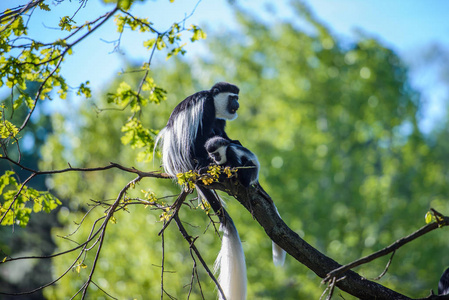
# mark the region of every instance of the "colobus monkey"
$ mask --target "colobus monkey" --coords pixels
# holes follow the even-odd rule
[[[246,148],[239,144],[234,143],[219,136],[215,136],[206,141],[205,147],[211,159],[215,164],[223,166],[228,166],[232,168],[245,167],[237,170],[237,177],[244,187],[248,187],[251,185],[256,185],[260,186],[258,182],[258,176],[260,165],[256,155]],[[276,243],[272,242],[272,247],[273,261],[276,266],[282,266],[284,263],[286,254],[284,250],[277,245]],[[276,207],[275,208],[280,217]]]
[[[438,295],[449,295],[449,268],[447,268],[441,277],[439,282],[438,285]]]
[[[210,91],[200,91],[188,97],[176,106],[169,118],[166,127],[162,129],[156,140],[156,145],[161,137],[162,139],[162,155],[163,165],[165,172],[173,176],[179,173],[184,173],[190,170],[198,169],[208,165],[208,156],[204,146],[205,142],[211,137],[217,135],[230,140],[225,131],[226,120],[234,120],[237,116],[237,111],[239,107],[238,96],[239,88],[232,84],[224,82],[219,82],[212,87]]]
[[[162,129],[156,140],[156,146],[162,138],[162,161],[165,172],[174,177],[179,173],[183,173],[207,166],[210,162],[204,143],[212,136],[220,136],[226,140],[230,140],[225,131],[226,120],[235,120],[239,106],[238,98],[239,88],[231,83],[220,82],[214,85],[211,90],[198,92],[188,97],[176,106],[169,118],[166,127]],[[223,232],[222,245],[216,264],[221,268],[219,282],[227,300],[239,300],[246,299],[246,268],[242,245],[237,231],[232,220],[223,207],[219,198],[214,192],[197,184],[197,190],[200,196],[208,201],[214,211],[220,219],[220,228]],[[220,299],[224,298],[219,294]]]
[[[228,166],[232,168],[244,167],[237,170],[237,177],[244,187],[248,187],[258,182],[258,176],[260,165],[256,155],[246,148],[238,144],[232,142],[219,136],[215,136],[206,141],[205,147],[211,160],[217,165]]]

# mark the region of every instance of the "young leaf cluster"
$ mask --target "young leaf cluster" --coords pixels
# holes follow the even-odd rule
[[[0,126],[0,138],[2,139],[6,139],[11,137],[14,139],[19,132],[18,128],[11,122],[3,118],[3,112],[5,107],[2,103],[2,105],[0,105],[0,121],[1,119]]]
[[[141,117],[143,108],[151,104],[158,104],[166,99],[166,90],[159,86],[150,75],[150,67],[155,51],[167,51],[167,58],[180,53],[185,54],[184,45],[180,45],[182,31],[191,31],[195,37],[192,42],[206,36],[198,26],[192,25],[188,30],[184,26],[187,17],[179,22],[175,22],[165,31],[159,31],[154,28],[152,22],[146,18],[135,16],[129,12],[134,1],[118,1],[116,6],[108,12],[92,20],[77,23],[76,16],[79,10],[86,8],[87,1],[82,3],[74,13],[61,16],[55,25],[61,32],[60,36],[49,42],[41,42],[29,34],[29,22],[37,8],[44,12],[50,12],[50,6],[44,3],[44,0],[32,1],[18,9],[11,9],[0,13],[0,85],[9,89],[10,93],[11,105],[0,107],[0,141],[3,151],[0,158],[12,160],[6,149],[11,142],[17,143],[16,156],[20,158],[20,133],[27,125],[40,101],[57,97],[61,99],[67,99],[69,90],[73,90],[79,96],[90,98],[92,94],[89,81],[81,82],[77,88],[70,88],[61,72],[62,62],[73,54],[72,49],[86,40],[89,35],[104,24],[109,18],[114,17],[119,38],[129,30],[151,36],[143,45],[149,50],[149,58],[142,65],[143,76],[138,86],[132,86],[124,81],[120,83],[115,91],[107,95],[108,102],[113,104],[120,110],[130,109],[130,115],[121,127],[122,136],[121,143],[140,150],[137,155],[137,161],[147,161],[152,158],[154,141],[157,131],[147,127]],[[31,208],[24,205],[32,199],[36,203],[42,204],[43,210],[50,211],[57,202],[50,194],[36,191],[24,185],[19,185],[15,183],[2,191],[2,225],[12,224],[14,220],[19,220],[21,225],[25,225],[31,212],[37,212],[38,205]],[[25,117],[18,121],[11,118],[18,107],[28,112]],[[31,83],[38,86],[36,91],[29,93]],[[14,178],[5,174],[13,182]]]
[[[48,192],[38,191],[25,185],[18,184],[13,171],[6,171],[0,178],[0,211],[1,225],[11,225],[16,224],[24,228],[28,224],[31,212],[37,213],[42,211],[49,213],[61,204],[60,200]]]
[[[195,171],[190,170],[184,173],[178,173],[177,176],[178,184],[187,188],[188,189],[194,189],[197,181],[199,181],[205,185],[209,185],[215,182],[218,182],[221,174],[225,174],[229,178],[233,176],[238,172],[238,168],[233,168],[216,165],[210,165],[205,173],[199,173]]]

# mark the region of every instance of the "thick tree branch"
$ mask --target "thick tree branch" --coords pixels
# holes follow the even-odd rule
[[[332,259],[323,254],[306,242],[295,232],[289,228],[276,212],[276,209],[272,200],[263,190],[251,187],[247,189],[231,180],[220,183],[214,183],[205,187],[223,191],[235,197],[247,210],[251,212],[256,221],[262,226],[269,237],[277,244],[298,261],[303,264],[322,278],[326,278],[329,273],[342,267],[342,266]],[[368,280],[350,269],[345,269],[340,275],[338,280],[333,281],[337,287],[346,292],[361,299],[411,299],[402,294],[396,292],[378,283]],[[421,235],[438,227],[438,223],[433,223],[424,227]],[[400,244],[403,244],[413,237],[410,236],[400,240]],[[425,299],[444,299],[438,296],[432,295]],[[393,250],[399,248],[401,245],[396,245]]]

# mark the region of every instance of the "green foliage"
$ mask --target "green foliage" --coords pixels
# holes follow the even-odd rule
[[[48,4],[43,3],[45,2],[40,2],[38,5],[38,7],[42,10],[47,11],[51,11],[50,6],[49,8]]]
[[[149,103],[153,103],[158,104],[166,99],[166,91],[163,89],[155,85],[153,79],[147,77],[142,84],[142,91],[146,91],[149,92],[148,98],[143,97],[137,92],[132,89],[128,83],[122,81],[117,89],[116,93],[112,93],[108,94],[108,102],[117,104],[121,108],[123,109],[129,106],[131,108],[131,112],[135,113],[141,110],[145,106]]]
[[[88,86],[90,83],[89,81],[85,81],[87,82],[81,84],[78,89],[77,94],[79,96],[83,95],[87,98],[91,98],[92,96],[90,87]]]
[[[190,170],[184,173],[179,173],[176,175],[178,184],[188,190],[193,190],[195,187],[195,185],[198,181],[205,185],[209,185],[219,180],[220,174],[224,173],[229,177],[235,175],[238,170],[236,169],[232,169],[229,167],[224,167],[213,165],[214,166],[209,166],[206,172],[200,174],[194,171]]]
[[[199,176],[199,174],[194,171],[190,170],[190,171],[183,173],[181,173],[177,174],[177,179],[178,183],[180,186],[184,186],[188,189],[194,189],[195,187],[195,183]]]
[[[0,138],[5,139],[10,137],[14,138],[19,132],[17,127],[9,121],[3,118],[3,112],[5,107],[4,105],[0,105]]]
[[[130,145],[133,149],[137,148],[139,149],[143,148],[144,150],[140,151],[137,156],[137,161],[149,161],[152,157],[154,146],[154,140],[153,138],[157,133],[153,130],[146,129],[142,124],[140,120],[133,118],[126,123],[122,128],[121,131],[125,133],[121,138],[121,142],[125,145]]]
[[[123,33],[126,25],[133,31],[137,30],[141,33],[148,32],[156,33],[156,31],[151,27],[153,24],[152,22],[148,21],[148,18],[139,18],[132,16],[118,14],[115,18],[115,22],[117,27],[117,31],[120,33]]]
[[[289,23],[266,24],[238,11],[241,29],[238,33],[220,32],[209,40],[209,61],[198,62],[201,74],[190,71],[192,66],[176,58],[163,65],[151,65],[151,60],[141,66],[143,73],[123,73],[123,78],[112,83],[107,99],[93,98],[97,106],[109,104],[118,110],[105,110],[94,116],[88,105],[82,105],[76,115],[52,115],[54,133],[41,150],[40,169],[65,168],[68,164],[90,167],[105,165],[112,161],[144,170],[157,168],[157,163],[148,165],[157,131],[165,125],[174,106],[187,96],[223,80],[235,83],[241,88],[239,118],[226,126],[229,136],[240,141],[258,156],[261,163],[260,182],[274,200],[282,217],[300,236],[339,262],[346,263],[379,249],[422,226],[424,213],[431,207],[448,214],[448,125],[430,137],[423,136],[417,125],[421,97],[409,87],[407,70],[395,52],[373,39],[365,37],[350,45],[337,39],[302,6],[296,5],[296,13],[315,30],[314,36]],[[164,249],[158,233],[172,212],[167,207],[175,200],[180,189],[170,181],[147,179],[139,183],[144,190],[152,189],[144,198],[167,206],[161,212],[140,199],[142,194],[130,189],[122,204],[127,206],[116,213],[108,228],[97,268],[88,295],[93,299],[105,297],[100,288],[120,299],[148,299],[148,295],[160,295],[161,261],[165,256],[164,289],[176,298],[187,298],[193,264],[189,247],[172,223],[164,233]],[[271,259],[271,242],[249,214],[231,198],[223,195],[242,239],[248,267],[249,299],[318,299],[324,290],[317,275],[288,257],[284,268],[274,268]],[[119,192],[132,178],[117,170],[101,172],[55,174],[48,181],[60,198],[68,201],[58,215],[64,228],[53,229],[56,235],[70,235],[70,239],[56,238],[56,242],[61,252],[84,242]],[[21,55],[9,56],[13,35],[27,34],[24,22],[17,19],[12,27],[4,28],[0,42],[1,82],[18,91],[13,107],[31,109],[39,102],[23,91],[31,81],[43,84],[38,99],[49,97],[52,87],[60,84],[62,98],[66,87],[57,71],[48,77],[63,53],[69,53],[70,47],[64,38],[48,46],[32,41]],[[426,297],[428,290],[435,287],[443,265],[448,265],[447,240],[440,231],[398,250],[387,274],[379,283],[416,297]],[[131,16],[127,10],[133,1],[119,1],[120,13],[115,19],[119,34],[128,29],[151,34],[143,46],[150,51],[167,51],[167,58],[185,51],[178,36],[185,27],[177,22],[164,32],[155,31],[148,19]],[[76,264],[59,283],[44,290],[48,300],[72,297],[84,283],[91,269],[98,245],[92,241],[82,260],[74,253],[52,259],[55,275],[63,274],[71,261]],[[212,224],[202,210],[210,210],[204,202],[199,203],[192,196],[184,204],[179,214],[188,230],[210,267],[221,245]],[[8,219],[24,222],[33,209],[49,210],[60,203],[48,194],[24,187],[15,204],[14,215]],[[13,176],[4,174],[1,178],[4,183],[2,212],[20,188]],[[381,273],[387,261],[383,259],[357,269],[364,277],[373,277]],[[197,267],[206,300],[217,296],[214,287],[202,268]],[[179,175],[180,184],[192,188],[199,175],[192,172]],[[2,136],[11,134],[18,124],[6,118],[4,113],[2,119]],[[197,26],[190,26],[191,42],[207,37]],[[232,171],[212,169],[206,183],[223,172],[232,177]],[[75,23],[66,20],[60,30],[75,32]],[[76,91],[88,97],[91,93],[86,81]],[[201,299],[201,292],[194,283],[191,299]],[[73,127],[78,128],[76,137],[69,131]],[[157,82],[171,88],[167,93]],[[89,28],[95,24],[80,25]]]
[[[168,95],[168,106],[173,107],[190,92],[204,89],[218,81],[225,80],[236,84],[241,88],[239,118],[226,126],[229,136],[240,141],[259,156],[261,163],[261,184],[273,198],[284,220],[309,242],[341,263],[346,263],[378,250],[424,225],[423,215],[431,206],[447,214],[447,198],[448,188],[445,183],[448,173],[444,132],[438,141],[430,144],[417,127],[421,97],[409,87],[407,70],[396,53],[369,37],[364,37],[352,45],[343,44],[308,14],[308,18],[317,30],[317,35],[309,35],[288,22],[268,26],[246,14],[239,14],[243,34],[223,33],[209,40],[210,52],[214,58],[201,65],[202,77],[185,78],[184,73],[190,65],[177,61],[171,72],[159,72],[157,80],[179,86],[179,91],[171,90],[176,96]],[[247,259],[249,284],[249,298],[319,298],[322,292],[318,278],[305,269],[298,271],[298,265],[288,260],[284,270],[275,270],[268,274],[261,274],[260,269],[271,269],[268,246],[257,247],[267,236],[231,201],[228,207],[242,238]],[[447,265],[444,232],[425,237],[397,252],[389,271],[381,283],[408,295],[425,296],[423,292],[435,286],[442,271],[440,266]],[[374,277],[381,273],[386,263],[385,258],[358,269],[363,276]],[[225,48],[222,41],[228,41]]]
[[[71,24],[75,24],[75,21],[71,18],[69,16],[65,16],[60,19],[59,26],[63,32],[64,30],[70,32],[73,30],[71,29],[75,29],[78,27],[74,25]]]
[[[78,26],[74,18],[76,13],[71,16],[61,16],[58,25],[62,33],[61,37],[47,43],[41,43],[28,34],[28,22],[24,20],[31,17],[22,14],[27,10],[11,14],[8,18],[3,18],[0,27],[0,87],[4,85],[11,91],[13,105],[7,108],[2,104],[0,114],[0,134],[2,146],[7,147],[11,140],[15,142],[22,137],[18,133],[24,129],[40,100],[56,98],[66,99],[69,91],[65,78],[60,74],[62,63],[67,56],[72,54],[72,48],[85,39],[108,18],[115,15],[115,22],[120,36],[127,30],[155,36],[144,45],[151,50],[149,62],[142,64],[143,77],[138,85],[131,86],[124,81],[118,84],[117,90],[109,94],[108,101],[114,104],[116,108],[124,110],[129,108],[131,115],[121,126],[123,134],[121,139],[122,143],[141,150],[137,155],[139,161],[151,161],[154,144],[154,138],[158,131],[146,127],[140,119],[142,108],[150,104],[158,104],[166,99],[166,90],[156,84],[150,74],[150,65],[155,50],[163,50],[169,47],[167,58],[179,53],[185,54],[184,45],[180,45],[182,31],[189,30],[184,28],[185,20],[174,24],[164,32],[158,32],[152,27],[152,23],[146,18],[136,17],[128,12],[134,1],[111,1],[117,3],[117,7],[106,14],[92,21],[87,21]],[[90,81],[79,84],[75,94],[88,98],[92,96]],[[21,109],[25,105],[29,112],[27,116],[16,123],[6,116],[13,116],[15,110]],[[27,92],[27,87],[31,84],[39,84],[38,89],[34,95]],[[44,12],[50,13],[50,6],[40,1],[37,6]],[[194,35],[205,36],[199,27],[192,25]]]
[[[190,32],[191,30],[193,34],[191,38],[191,41],[194,42],[201,39],[206,39],[207,36],[205,32],[197,26],[193,25],[189,29]]]
[[[2,220],[1,225],[11,225],[16,224],[24,228],[28,224],[31,212],[37,213],[42,211],[49,213],[60,205],[62,203],[54,196],[47,192],[42,192],[18,183],[14,177],[15,173],[12,171],[6,171],[0,178],[0,217]]]

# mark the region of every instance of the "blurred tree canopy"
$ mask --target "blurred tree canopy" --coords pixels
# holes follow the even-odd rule
[[[236,8],[240,28],[238,32],[213,32],[206,41],[208,56],[185,60],[177,58],[155,64],[148,73],[167,91],[166,101],[155,100],[159,105],[132,107],[126,98],[142,84],[142,73],[127,72],[110,84],[107,92],[72,108],[76,113],[51,115],[51,132],[43,146],[35,144],[40,154],[38,167],[43,170],[62,169],[70,166],[95,167],[107,165],[111,161],[149,171],[159,169],[159,161],[149,162],[151,140],[134,140],[125,134],[131,119],[137,121],[151,138],[164,126],[173,107],[187,96],[223,80],[237,84],[241,89],[239,117],[227,126],[228,134],[256,153],[261,163],[261,183],[274,200],[283,220],[305,240],[340,263],[347,263],[384,247],[424,225],[424,215],[431,207],[443,213],[448,213],[449,148],[446,125],[426,136],[421,133],[418,126],[421,97],[410,86],[407,68],[397,54],[371,37],[363,37],[351,44],[340,41],[299,2],[293,3],[297,16],[308,23],[308,30],[297,24],[279,21],[274,25],[265,23],[249,13]],[[114,214],[114,223],[110,225],[89,292],[90,298],[107,299],[109,294],[119,299],[155,299],[161,296],[161,265],[164,258],[164,291],[176,298],[185,298],[192,287],[191,299],[215,299],[214,285],[201,268],[197,268],[202,287],[197,286],[190,250],[172,223],[162,237],[158,236],[163,218],[150,207],[135,205]],[[248,267],[248,299],[318,299],[324,290],[316,274],[289,258],[284,268],[274,268],[271,259],[271,241],[251,216],[231,197],[223,195],[242,239]],[[52,235],[60,253],[82,243],[90,233],[96,220],[104,215],[107,207],[101,207],[97,201],[115,200],[117,193],[134,177],[112,169],[100,172],[55,174],[46,178],[46,187],[64,203],[57,212],[59,227],[53,227]],[[398,250],[386,275],[380,280],[381,284],[411,297],[426,297],[430,289],[435,289],[440,275],[449,263],[447,231],[436,231]],[[47,299],[69,299],[83,286],[96,251],[85,252],[86,258],[71,268],[77,252],[55,257],[51,260],[54,279],[72,268],[57,284],[43,290]],[[200,236],[195,243],[211,266],[219,250],[220,241],[203,210],[191,199],[191,209],[181,209],[181,216],[193,236]],[[144,179],[130,192],[130,198],[151,193],[172,203],[180,189],[168,180]],[[374,278],[384,270],[388,257],[356,269],[363,277]],[[114,103],[125,110],[109,110]],[[7,275],[0,271],[0,280],[7,280]],[[350,295],[340,292],[345,299],[351,299]],[[145,143],[143,153],[137,145]],[[134,133],[139,127],[129,127]],[[130,65],[129,71],[139,67]]]

